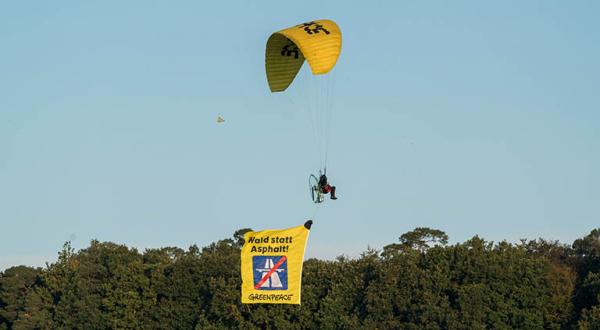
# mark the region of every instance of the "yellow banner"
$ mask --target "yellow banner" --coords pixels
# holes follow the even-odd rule
[[[244,243],[241,252],[242,299],[242,303],[298,304],[301,302],[301,277],[305,248],[312,221],[308,221],[304,225],[282,230],[267,230],[255,232],[249,232],[244,235]]]

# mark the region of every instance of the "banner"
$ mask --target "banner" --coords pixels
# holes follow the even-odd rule
[[[301,302],[301,277],[305,248],[312,221],[308,220],[304,225],[282,230],[267,230],[255,232],[249,232],[244,235],[244,244],[241,251],[242,303],[298,304]]]

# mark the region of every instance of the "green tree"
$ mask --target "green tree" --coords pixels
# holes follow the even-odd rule
[[[445,246],[448,241],[448,236],[442,231],[425,227],[417,227],[412,231],[402,234],[399,238],[400,244],[396,243],[384,246],[382,254],[385,258],[395,254],[412,250],[417,250],[421,252],[424,252],[432,246],[440,245]]]
[[[12,328],[14,323],[21,319],[26,319],[31,316],[27,301],[28,296],[34,289],[35,283],[39,281],[40,269],[24,266],[17,266],[6,269],[0,276],[0,327],[8,328]]]

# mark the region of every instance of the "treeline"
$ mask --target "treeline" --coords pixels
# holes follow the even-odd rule
[[[494,244],[477,237],[460,244],[448,246],[446,233],[428,228],[418,228],[401,236],[398,243],[387,245],[380,251],[370,250],[353,259],[341,257],[334,261],[311,259],[304,262],[301,306],[287,305],[244,305],[240,303],[240,251],[244,230],[237,231],[232,238],[219,241],[201,249],[193,245],[187,251],[172,247],[139,251],[115,243],[92,241],[88,248],[75,252],[67,242],[55,262],[42,269],[22,266],[10,268],[0,274],[0,329],[485,329],[600,329],[600,228],[569,245],[541,239],[512,244],[504,242]]]

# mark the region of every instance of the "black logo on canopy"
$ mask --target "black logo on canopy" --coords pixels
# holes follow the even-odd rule
[[[282,48],[281,55],[284,56],[288,56],[288,57],[293,55],[295,59],[298,59],[299,58],[299,54],[300,52],[298,48],[294,43],[291,43],[286,45]]]
[[[310,35],[317,34],[321,32],[321,31],[329,36],[330,32],[326,29],[324,28],[322,24],[319,24],[313,21],[310,22],[301,24],[296,27],[301,28],[303,28],[306,33]]]

